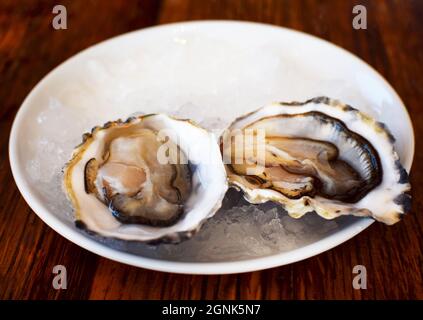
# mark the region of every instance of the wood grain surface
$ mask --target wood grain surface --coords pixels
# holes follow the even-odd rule
[[[423,299],[423,293],[423,155],[421,151],[423,142],[423,0],[376,0],[372,1],[308,0],[233,0],[167,0],[53,1],[1,0],[0,5],[0,283],[0,299],[237,299]],[[8,139],[13,118],[26,95],[46,73],[72,55],[89,46],[116,35],[154,25],[187,20],[230,19],[257,21],[297,29],[328,40],[356,54],[378,70],[393,86],[402,98],[412,117],[416,138],[416,152],[411,176],[413,188],[413,210],[403,221],[391,227],[376,223],[353,239],[329,251],[307,260],[283,267],[245,274],[217,276],[193,276],[156,272],[128,266],[97,256],[71,243],[52,230],[31,211],[16,187],[10,169],[8,155]],[[68,14],[68,30],[54,30],[52,26],[52,7],[59,3],[66,6]],[[52,286],[52,267],[58,264],[66,265],[68,273],[68,289],[55,291]],[[352,9],[358,3],[367,7],[368,30],[353,30],[352,25]],[[357,263],[367,267],[367,290],[354,290],[351,283],[354,276],[352,269]]]

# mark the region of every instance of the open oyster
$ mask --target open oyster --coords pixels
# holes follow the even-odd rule
[[[217,142],[208,132],[189,121],[176,119],[160,114],[131,118],[126,121],[109,122],[102,127],[95,127],[90,134],[84,135],[83,143],[75,149],[72,159],[66,166],[64,176],[64,188],[74,207],[76,224],[90,231],[105,237],[113,237],[125,240],[178,242],[183,238],[189,237],[200,228],[201,224],[217,210],[227,189],[226,176]]]
[[[370,216],[387,224],[394,224],[409,210],[410,202],[408,175],[402,166],[393,146],[394,139],[385,126],[366,115],[349,106],[325,97],[319,97],[300,103],[277,103],[263,108],[239,118],[233,123],[222,137],[221,146],[229,180],[231,185],[242,190],[247,200],[253,203],[260,203],[270,200],[281,203],[290,215],[297,218],[309,212],[315,211],[324,218],[331,219],[341,215]]]

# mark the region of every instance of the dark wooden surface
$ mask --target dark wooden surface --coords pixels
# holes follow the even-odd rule
[[[423,155],[421,151],[423,142],[423,0],[364,1],[317,0],[267,1],[245,0],[223,1],[184,0],[96,1],[79,0],[67,1],[31,1],[1,0],[0,5],[0,282],[0,299],[159,299],[163,298],[180,299],[235,299],[394,299],[423,298],[423,182]],[[156,272],[123,265],[95,255],[66,240],[43,223],[29,208],[15,186],[8,162],[8,136],[14,116],[25,96],[46,73],[70,56],[95,43],[122,33],[158,24],[196,19],[232,19],[264,22],[301,30],[328,40],[358,55],[378,70],[396,89],[406,104],[413,120],[416,137],[416,153],[412,170],[413,198],[413,211],[403,221],[391,227],[376,223],[356,237],[334,249],[313,258],[287,266],[247,274],[216,276],[192,276]],[[68,10],[68,30],[55,31],[51,25],[53,5],[63,3]],[[52,267],[58,264],[66,265],[68,273],[68,290],[55,290],[52,286]],[[356,4],[363,4],[367,7],[368,29],[356,31],[352,27],[352,7]],[[352,268],[359,263],[367,267],[368,290],[354,290],[351,284],[353,279]]]

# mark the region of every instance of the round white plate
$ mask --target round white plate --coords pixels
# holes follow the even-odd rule
[[[210,129],[221,129],[235,117],[274,101],[303,101],[309,98],[323,95],[342,100],[386,123],[397,140],[397,150],[405,167],[410,170],[414,151],[414,139],[411,121],[401,100],[388,83],[368,65],[350,53],[327,42],[299,32],[272,26],[253,23],[222,21],[205,21],[174,24],[145,29],[114,38],[85,50],[62,64],[50,73],[35,87],[22,104],[13,125],[10,140],[10,162],[16,183],[24,198],[41,219],[63,236],[82,247],[105,257],[135,266],[178,273],[215,274],[244,272],[278,266],[305,259],[334,247],[349,239],[370,225],[373,220],[346,217],[332,221],[324,221],[310,216],[304,220],[294,220],[268,208],[261,208],[268,213],[254,212],[254,221],[244,221],[240,228],[235,222],[225,227],[225,212],[220,215],[221,224],[212,222],[192,240],[176,246],[168,245],[158,247],[112,244],[90,237],[73,226],[71,209],[61,189],[61,169],[69,158],[72,150],[81,140],[82,133],[99,124],[136,113],[164,112],[192,118]],[[273,214],[280,233],[274,231],[270,240],[264,236],[256,220],[266,219]],[[230,214],[237,215],[235,208]]]

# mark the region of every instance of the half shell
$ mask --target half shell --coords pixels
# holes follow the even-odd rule
[[[217,141],[212,135],[192,122],[173,118],[162,114],[152,114],[129,119],[124,122],[120,121],[110,122],[101,127],[95,127],[90,134],[84,135],[82,144],[75,149],[72,158],[64,169],[64,188],[73,205],[76,224],[90,232],[106,237],[147,242],[163,241],[168,242],[177,242],[189,237],[199,229],[204,221],[212,216],[219,208],[227,187],[226,175]]]
[[[265,107],[241,117],[234,121],[222,137],[221,145],[229,181],[231,185],[243,191],[246,199],[252,203],[261,203],[269,200],[279,202],[292,217],[298,218],[309,212],[315,211],[322,217],[330,219],[343,215],[370,216],[379,221],[389,224],[397,222],[403,214],[410,210],[410,187],[407,173],[402,166],[394,149],[394,138],[385,125],[346,104],[324,97],[318,97],[305,102],[277,103]],[[261,166],[257,165],[258,153],[262,148],[264,157]],[[241,145],[243,150],[237,153],[233,150]],[[253,160],[247,156],[247,151],[254,155]],[[251,140],[246,138],[248,130],[252,136]],[[262,168],[255,173],[253,169],[257,166]],[[241,135],[241,139],[236,138],[236,132]],[[258,138],[261,134],[261,143]]]

